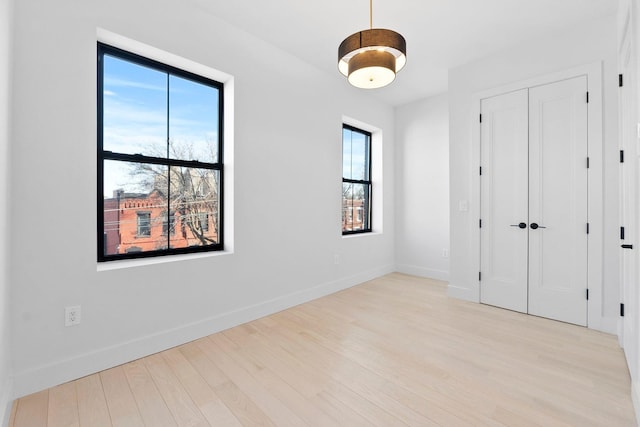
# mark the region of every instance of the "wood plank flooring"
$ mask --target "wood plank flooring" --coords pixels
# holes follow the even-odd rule
[[[630,394],[630,381],[623,354],[614,336],[575,326],[446,297],[446,283],[399,274],[392,274],[355,287],[172,349],[28,396],[14,402],[10,427],[68,426],[282,426],[456,426],[477,425],[502,426],[636,426]]]

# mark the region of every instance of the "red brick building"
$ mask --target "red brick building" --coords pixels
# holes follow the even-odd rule
[[[182,248],[192,246],[202,246],[218,242],[217,221],[217,206],[212,206],[211,201],[197,198],[190,200],[181,200],[171,204],[172,210],[168,209],[167,199],[162,192],[155,190],[148,194],[125,193],[120,190],[115,192],[114,198],[104,200],[105,241],[106,255],[135,252],[143,252],[171,248]]]

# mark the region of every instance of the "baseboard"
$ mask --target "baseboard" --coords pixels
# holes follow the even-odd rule
[[[640,426],[640,386],[637,381],[632,381],[632,385],[631,389],[632,399],[634,409],[636,417],[636,424]]]
[[[472,302],[479,303],[479,297],[477,289],[472,289],[458,286],[457,285],[449,283],[447,291],[447,296],[455,298]]]
[[[0,395],[0,426],[5,427],[9,427],[9,420],[11,413],[13,401],[13,382],[11,378],[9,378],[2,387]]]
[[[449,281],[449,272],[444,270],[431,269],[417,266],[402,264],[398,264],[396,267],[396,271],[402,273],[415,276],[433,279],[445,281]]]
[[[351,287],[396,271],[394,265],[387,265],[319,285],[236,310],[218,315],[196,322],[76,356],[14,374],[13,395],[16,398],[26,395],[150,355],[200,338],[289,308]]]
[[[607,333],[619,336],[618,325],[619,321],[617,317],[599,317],[597,324],[589,324],[588,328],[600,331],[601,332]]]

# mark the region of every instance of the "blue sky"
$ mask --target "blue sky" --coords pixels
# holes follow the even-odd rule
[[[354,132],[350,129],[345,128],[343,131],[343,178],[361,180],[365,180],[370,178],[365,173],[366,139],[365,135],[358,132]]]
[[[103,149],[108,151],[163,157],[167,154],[167,126],[171,145],[171,157],[186,160],[199,160],[205,162],[217,162],[218,114],[218,90],[214,88],[179,77],[171,75],[110,56],[104,55],[104,68]],[[123,188],[127,191],[144,191],[132,182],[129,173],[130,168],[126,163],[116,162],[109,162],[105,166],[104,195],[109,198],[115,189]]]

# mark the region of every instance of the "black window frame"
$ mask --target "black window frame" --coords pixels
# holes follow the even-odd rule
[[[364,184],[369,191],[365,191],[364,203],[362,207],[364,209],[366,204],[366,211],[369,215],[363,215],[363,219],[367,219],[363,223],[363,228],[358,230],[342,230],[342,236],[367,233],[372,233],[372,221],[373,217],[372,212],[373,187],[372,182],[372,133],[368,131],[343,123],[342,130],[342,153],[344,153],[344,129],[364,135],[366,139],[366,145],[365,154],[368,158],[366,160],[368,168],[367,173],[368,180],[357,180],[344,177],[344,166],[342,173],[342,184],[348,183],[351,184]],[[344,198],[344,194],[341,202],[342,216],[344,218],[345,213]],[[355,216],[353,213],[354,206],[351,206],[351,213],[352,223]],[[343,166],[344,164],[344,157],[343,159]]]
[[[224,250],[224,165],[223,161],[224,135],[224,84],[214,80],[122,49],[105,43],[97,42],[97,258],[98,262],[103,262],[130,259],[216,251]],[[173,159],[169,157],[161,158],[138,154],[128,154],[111,152],[103,150],[104,98],[104,55],[108,55],[181,78],[218,89],[218,121],[217,162],[212,163],[190,160]],[[160,165],[170,167],[181,167],[213,170],[218,172],[218,226],[217,243],[205,246],[192,246],[181,248],[168,248],[141,252],[134,252],[106,255],[106,233],[104,229],[104,160],[113,160]],[[169,211],[169,198],[166,205]]]

